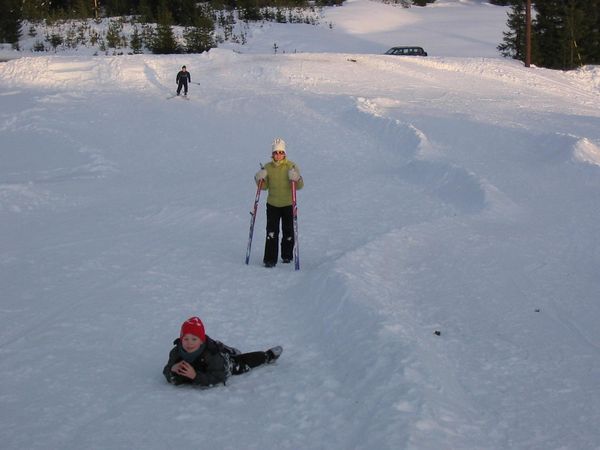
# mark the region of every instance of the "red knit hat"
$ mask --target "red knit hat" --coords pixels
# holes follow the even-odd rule
[[[201,341],[205,342],[205,331],[204,326],[200,318],[196,317],[191,317],[183,323],[181,328],[180,339],[186,334],[191,334],[198,337]]]

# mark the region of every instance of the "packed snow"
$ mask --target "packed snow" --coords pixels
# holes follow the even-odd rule
[[[364,0],[324,10],[320,26],[269,24],[255,27],[246,46],[225,46],[200,55],[153,56],[29,55],[0,64],[0,440],[2,449],[154,449],[177,448],[234,449],[600,449],[600,87],[600,67],[586,67],[574,72],[550,71],[499,58],[494,47],[501,41],[508,9],[480,2],[447,0],[422,8],[407,9]],[[281,264],[271,270],[261,267],[265,222],[264,195],[260,201],[250,265],[244,264],[256,172],[269,158],[273,138],[282,137],[306,180],[298,194],[301,270]],[[285,351],[277,362],[209,389],[168,385],[161,372],[181,323],[193,314],[202,317],[209,335],[247,352],[281,344]],[[174,97],[175,74],[184,63],[193,77],[188,101]],[[403,45],[423,45],[429,57],[382,56],[389,46]]]

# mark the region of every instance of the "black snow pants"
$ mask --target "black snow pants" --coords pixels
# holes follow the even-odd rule
[[[258,351],[254,352],[250,352],[230,356],[231,366],[231,375],[237,375],[242,374],[247,372],[253,368],[265,364],[268,360],[267,353],[262,351]]]
[[[281,254],[282,260],[289,262],[293,259],[294,238],[293,223],[293,209],[292,205],[281,207],[276,207],[267,203],[266,207],[267,215],[267,219],[265,249],[263,261],[265,264],[276,265],[278,258],[279,230],[281,221],[282,234],[281,247]]]
[[[187,77],[180,77],[179,80],[177,91],[177,95],[179,95],[182,89],[182,86],[184,89],[184,95],[187,95],[188,91],[188,81]]]

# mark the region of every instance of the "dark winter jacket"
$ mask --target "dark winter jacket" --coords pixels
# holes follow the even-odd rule
[[[182,69],[182,71],[179,71],[176,77],[176,83],[180,83],[183,82],[183,84],[187,84],[189,81],[191,84],[191,77],[189,72],[185,71],[185,73]]]
[[[187,360],[194,368],[196,372],[196,376],[193,381],[188,378],[172,372],[171,371],[172,366],[181,361],[183,349],[179,338],[174,341],[175,347],[170,351],[168,363],[163,369],[163,373],[168,382],[174,384],[191,384],[203,386],[208,386],[220,383],[225,384],[228,374],[228,364],[221,352],[221,348],[222,344],[206,335],[206,340],[203,346],[203,351],[191,361]]]

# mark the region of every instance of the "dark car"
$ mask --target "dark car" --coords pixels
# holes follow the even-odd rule
[[[392,47],[384,54],[389,55],[396,55],[417,56],[427,56],[427,54],[422,47],[410,46],[405,47]]]

